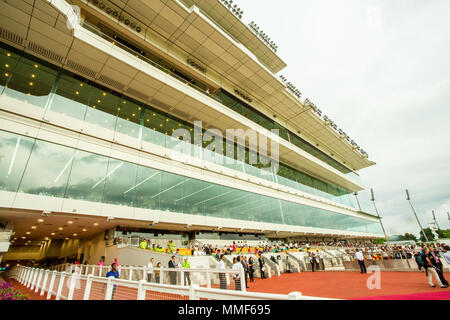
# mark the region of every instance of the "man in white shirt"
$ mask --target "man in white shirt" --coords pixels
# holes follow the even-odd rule
[[[149,282],[153,282],[153,268],[154,258],[151,258],[147,266],[147,281]]]
[[[219,273],[220,285],[220,289],[227,289],[227,284],[226,277],[225,273]],[[225,261],[225,256],[223,253],[220,257],[219,266],[218,268],[222,270],[224,270],[226,269],[224,259]]]
[[[236,257],[238,258],[234,258],[234,263],[232,267],[232,270],[236,270],[240,272],[232,275],[235,281],[235,289],[236,291],[240,291],[241,289],[241,270],[243,270],[243,266],[240,260],[241,260],[240,256]]]
[[[364,256],[357,248],[356,250],[355,257],[357,260],[359,264],[361,270],[361,274],[366,273],[367,273],[364,261]]]
[[[450,254],[449,247],[445,245],[443,247],[443,252],[444,252],[443,256],[445,260],[449,265],[450,263]]]

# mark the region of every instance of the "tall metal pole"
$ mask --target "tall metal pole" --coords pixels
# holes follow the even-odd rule
[[[448,219],[449,221],[450,219],[450,213],[448,212],[447,211]]]
[[[356,192],[353,193],[353,194],[355,197],[358,205],[359,211],[362,211],[361,208],[357,195],[359,194]]]
[[[440,229],[440,228],[435,217],[435,214],[433,209],[432,211],[433,219],[438,229]]]
[[[371,201],[372,201],[376,211],[377,215],[379,218],[380,223],[384,234],[385,236],[386,241],[388,241],[388,239],[387,235],[385,231],[385,229],[381,220],[382,220],[382,219],[379,214],[375,203],[375,199],[373,190],[371,187]]]
[[[423,234],[426,241],[427,242],[429,241],[422,227],[415,211],[410,200],[409,192],[407,188],[406,191],[407,199],[410,205],[415,216],[421,230],[422,234]]]

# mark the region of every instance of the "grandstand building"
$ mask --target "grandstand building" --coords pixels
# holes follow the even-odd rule
[[[149,239],[174,239],[184,246],[193,240],[222,239],[373,239],[383,236],[378,217],[359,211],[352,194],[364,189],[357,171],[374,164],[365,152],[310,101],[301,99],[300,92],[279,73],[287,66],[277,54],[277,47],[253,22],[247,26],[242,19],[242,13],[226,1],[210,0],[0,0],[0,173],[0,255],[9,260],[80,257],[94,264],[104,253],[104,245],[118,234],[147,234]],[[256,150],[251,137],[211,145],[219,140],[211,132],[225,133],[228,128],[257,133],[259,146]],[[263,154],[264,144],[270,152]]]

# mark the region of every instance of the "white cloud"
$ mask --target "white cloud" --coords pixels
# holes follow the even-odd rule
[[[413,0],[318,0],[314,1],[296,0],[274,2],[267,0],[240,0],[237,5],[244,9],[244,21],[254,20],[279,46],[279,55],[289,66],[279,74],[284,75],[302,91],[304,98],[308,97],[315,103],[366,150],[377,165],[361,171],[362,180],[368,188],[373,187],[376,192],[377,205],[388,233],[393,234],[408,232],[418,234],[419,228],[405,196],[405,189],[410,188],[413,204],[424,227],[431,221],[431,210],[435,210],[440,228],[450,228],[446,213],[450,208],[450,156],[449,147],[450,129],[450,21],[447,16],[450,11],[450,1],[444,0],[427,1]],[[373,213],[373,207],[367,190],[360,193],[359,198],[363,209]]]

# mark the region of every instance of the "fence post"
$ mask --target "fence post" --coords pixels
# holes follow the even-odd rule
[[[159,280],[160,284],[163,284],[163,274],[164,276],[163,270],[160,269],[160,279]]]
[[[27,268],[29,267],[25,267],[24,270],[24,272],[23,272],[21,280],[19,282],[23,285],[26,281],[29,269]]]
[[[40,269],[38,275],[37,281],[35,287],[35,292],[38,292],[39,290],[39,286],[41,282],[43,273],[44,273],[44,270],[42,269]]]
[[[189,288],[189,300],[199,300],[199,299],[196,294],[196,288],[197,290],[199,286],[196,284],[192,284]]]
[[[138,285],[138,289],[137,300],[145,300],[146,293],[146,289],[144,287],[145,282],[146,284],[146,280],[140,280]]]
[[[49,270],[45,270],[45,273],[43,281],[41,288],[40,296],[43,296],[45,291],[45,287],[48,280],[48,277],[50,272]]]
[[[48,291],[46,299],[50,299],[51,295],[55,280],[57,271],[55,269],[52,273],[51,281],[50,282]]]
[[[27,267],[28,271],[27,269],[27,274],[25,279],[24,286],[29,287],[29,284],[31,280],[32,273],[32,269],[31,267]]]
[[[184,280],[184,270],[181,270],[180,273],[181,279],[180,277],[180,282],[181,286],[184,286],[185,285]]]
[[[89,300],[90,292],[91,291],[92,279],[93,276],[92,275],[88,275],[87,277],[85,289],[83,297],[83,300]]]
[[[107,286],[105,296],[105,300],[111,300],[112,298],[112,291],[113,287],[112,282],[112,277],[108,277],[107,280]]]
[[[246,292],[246,285],[245,272],[243,268],[241,268],[240,271],[240,282],[241,290],[242,292]]]
[[[23,283],[26,272],[26,268],[22,266],[21,266],[20,281],[19,281],[22,285]]]
[[[76,272],[71,275],[69,291],[68,293],[67,300],[73,300],[73,296],[77,279],[78,278],[78,274]]]
[[[29,285],[30,290],[33,290],[34,288],[38,273],[38,269],[36,268],[34,268],[33,271],[33,275],[31,281]]]
[[[130,266],[129,269],[129,280],[132,281],[133,275],[133,266]]]
[[[301,300],[302,298],[302,294],[299,292],[292,292],[288,294],[288,300]]]
[[[206,269],[206,275],[207,287],[210,288],[211,288],[211,275],[208,269]]]
[[[25,287],[30,287],[32,278],[34,273],[34,268],[30,267],[29,266],[29,270],[25,285],[27,286]]]
[[[22,274],[23,270],[21,267],[22,266],[19,266],[19,270],[18,275],[16,280],[20,283],[21,283]]]
[[[60,280],[59,285],[57,291],[56,297],[55,298],[56,300],[60,300],[62,289],[64,284],[64,280],[65,278],[66,272],[61,272],[60,276]]]

